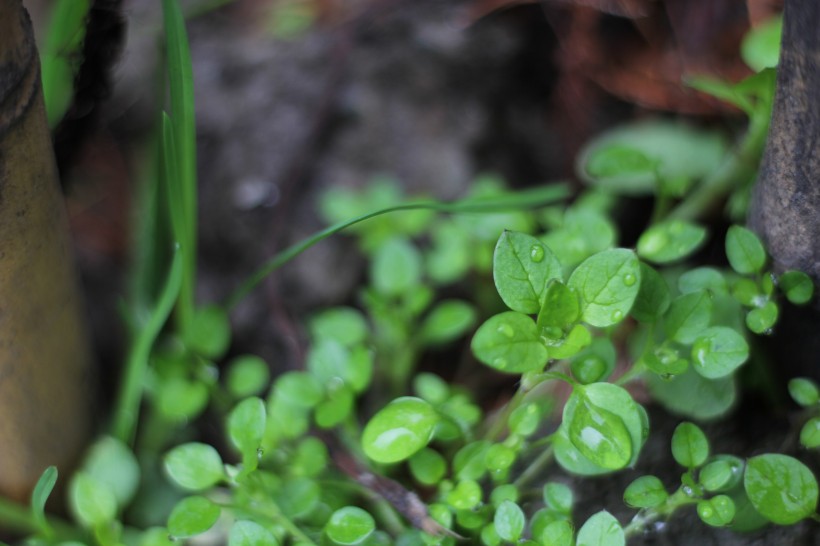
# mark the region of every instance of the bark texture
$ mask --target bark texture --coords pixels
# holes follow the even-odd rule
[[[41,91],[39,63],[30,22],[20,0],[0,0],[0,494],[24,501],[45,467],[54,464],[64,471],[76,460],[90,433],[91,423],[90,354],[85,323],[71,251],[67,220],[59,187]]]
[[[799,269],[810,275],[817,285],[820,277],[820,4],[817,0],[787,0],[785,5],[783,34],[771,128],[753,200],[750,224],[763,238],[774,260],[776,270]]]

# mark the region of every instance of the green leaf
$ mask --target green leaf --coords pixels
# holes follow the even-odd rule
[[[325,339],[336,341],[346,347],[351,347],[357,344],[364,342],[368,334],[368,326],[366,320],[360,311],[351,307],[334,307],[325,310],[311,318],[309,325],[311,336],[314,340]]]
[[[805,447],[811,449],[820,446],[820,417],[813,417],[806,422],[801,429],[800,436],[800,443]]]
[[[173,422],[183,422],[194,418],[200,414],[208,403],[209,395],[208,387],[200,382],[190,381],[184,378],[169,378],[160,383],[156,395],[158,408],[163,417]]]
[[[628,465],[632,458],[633,452],[632,438],[623,420],[616,414],[596,405],[586,395],[585,390],[577,386],[565,407],[562,426],[566,426],[566,431],[572,445],[585,457],[599,467],[610,470],[620,469]]]
[[[802,305],[807,303],[812,299],[814,291],[814,284],[809,276],[800,271],[793,270],[784,272],[778,279],[778,286],[790,302],[796,305]]]
[[[804,464],[790,456],[779,454],[764,454],[748,459],[744,476],[744,488],[754,508],[772,522],[781,525],[790,525],[812,515],[816,510],[818,498],[818,484],[812,473]]]
[[[370,274],[373,285],[378,292],[387,296],[398,296],[411,289],[421,282],[422,262],[420,252],[406,238],[395,237],[383,243],[376,251],[371,262]]]
[[[624,502],[631,507],[636,508],[652,508],[657,507],[664,503],[669,496],[662,482],[657,477],[650,475],[638,477],[626,489],[624,493]]]
[[[573,324],[580,319],[581,314],[579,297],[577,293],[558,280],[553,280],[548,285],[544,298],[543,304],[538,314],[537,324],[539,331],[543,332],[546,328],[557,328],[561,329]]]
[[[808,378],[794,378],[789,381],[788,388],[790,394],[797,404],[804,407],[808,407],[813,405],[820,401],[820,390],[815,382]]]
[[[519,436],[526,437],[535,433],[540,423],[542,415],[537,404],[533,403],[525,403],[512,411],[508,420],[508,426],[511,433]]]
[[[507,541],[512,542],[517,542],[521,536],[526,522],[525,516],[521,508],[514,502],[505,499],[496,510],[493,522],[498,536]]]
[[[657,271],[644,263],[640,263],[641,279],[640,288],[630,313],[638,321],[644,323],[652,323],[657,321],[669,308],[671,301],[671,295],[667,283]]]
[[[725,377],[733,372],[746,361],[749,355],[749,347],[742,335],[730,328],[721,326],[715,326],[702,331],[698,336],[693,344],[691,354],[693,367],[697,373],[709,379],[715,379]]]
[[[734,225],[729,228],[726,237],[726,251],[727,257],[732,268],[740,274],[755,274],[761,272],[766,261],[766,254],[762,243],[755,233],[741,226]]]
[[[328,429],[337,426],[346,420],[351,414],[354,408],[355,400],[355,396],[352,390],[344,386],[329,390],[327,399],[316,406],[315,411],[315,419],[318,426]]]
[[[500,473],[508,470],[515,462],[517,454],[515,450],[507,445],[503,444],[492,444],[485,453],[485,464],[488,470],[495,475],[500,475]]]
[[[45,516],[45,505],[56,483],[58,476],[58,469],[54,466],[48,466],[38,480],[33,490],[31,497],[31,512],[36,524],[40,531],[47,534],[49,526]]]
[[[576,546],[625,546],[625,536],[623,528],[617,520],[608,512],[604,510],[595,514],[588,519],[579,530],[576,542]]]
[[[711,526],[718,527],[726,526],[732,523],[735,515],[735,505],[731,498],[725,495],[718,495],[706,500],[702,500],[697,503],[697,511],[698,515],[702,521]]]
[[[324,391],[321,381],[309,373],[300,371],[289,371],[279,376],[275,381],[274,388],[276,395],[290,404],[302,408],[311,408],[321,402],[324,397]],[[322,357],[322,362],[326,362],[324,354],[317,351],[312,351],[308,358],[309,366],[314,368],[318,367],[317,360]],[[334,374],[332,370],[323,370],[317,375],[328,376]],[[341,348],[338,344],[333,343],[332,348]],[[326,382],[331,381],[323,376]],[[330,350],[329,355],[334,351]]]
[[[480,326],[472,340],[471,347],[474,354],[483,363],[497,370],[509,373],[523,373],[529,371],[540,371],[546,363],[548,356],[547,349],[541,341],[538,333],[536,324],[531,317],[517,312],[510,311],[493,316]]]
[[[258,394],[266,388],[270,380],[270,371],[267,363],[260,357],[253,355],[241,355],[232,359],[228,365],[226,374],[225,385],[230,394],[237,398],[241,398]]]
[[[606,376],[609,370],[606,362],[599,356],[595,354],[588,354],[581,358],[573,358],[570,369],[574,378],[580,383],[585,385],[600,381]]]
[[[699,420],[713,419],[727,413],[735,402],[737,390],[733,375],[718,379],[712,380],[705,378],[690,368],[683,373],[668,379],[663,379],[653,374],[648,377],[650,391],[654,399],[658,401],[670,411],[676,414]]]
[[[447,463],[444,457],[435,450],[428,448],[424,448],[412,456],[409,460],[409,468],[414,478],[421,483],[427,485],[437,485],[445,475],[447,470]]]
[[[550,249],[534,237],[519,232],[505,231],[499,239],[495,249],[493,261],[493,277],[499,294],[506,305],[512,310],[528,314],[538,313],[543,305],[548,283],[551,279],[561,278],[562,268]]]
[[[87,455],[83,468],[93,478],[106,485],[115,496],[117,500],[118,507],[122,508],[128,505],[134,496],[139,485],[141,471],[136,457],[130,448],[123,442],[113,437],[105,436],[96,441]]]
[[[372,534],[375,529],[375,520],[369,513],[360,508],[352,506],[346,506],[334,512],[325,526],[325,533],[334,543],[342,545],[351,545],[360,544]]]
[[[558,260],[566,269],[574,267],[593,254],[611,248],[615,243],[617,235],[611,220],[600,211],[589,207],[576,205],[565,212],[560,228],[552,230],[541,237],[541,241],[551,249]]]
[[[706,491],[715,492],[727,491],[738,484],[742,473],[744,462],[736,457],[727,455],[720,455],[702,467],[698,475],[698,481],[704,487]]]
[[[362,446],[366,455],[372,460],[382,463],[394,463],[408,458],[426,446],[432,437],[435,426],[439,420],[438,414],[430,404],[418,398],[410,397],[403,397],[392,401],[378,412],[367,424],[362,435]]]
[[[227,431],[232,444],[239,450],[243,457],[243,463],[246,468],[255,468],[257,459],[257,453],[265,433],[267,414],[265,404],[259,397],[249,397],[236,405],[227,416]]]
[[[642,234],[637,243],[637,252],[640,257],[655,263],[664,264],[680,260],[689,256],[702,245],[706,238],[707,232],[705,228],[696,224],[679,220],[673,220],[652,226]]]
[[[228,546],[278,546],[279,542],[273,534],[264,527],[256,522],[247,520],[239,520],[232,525],[229,533]]]
[[[540,544],[543,546],[573,546],[573,528],[571,523],[565,519],[561,519],[550,523],[545,527],[540,536]]]
[[[697,292],[681,295],[673,300],[666,315],[664,325],[667,336],[683,344],[690,344],[707,328],[711,320],[713,306],[711,293],[702,290]]]
[[[700,466],[705,462],[709,455],[709,443],[704,433],[699,427],[689,422],[685,422],[678,425],[673,434],[671,442],[672,455],[678,464],[688,468],[695,468]]]
[[[115,495],[107,485],[84,471],[80,471],[73,476],[69,485],[69,506],[76,519],[85,527],[92,528],[111,522],[115,517],[117,510],[117,500]]]
[[[508,483],[497,486],[493,489],[490,495],[490,500],[493,506],[497,508],[501,503],[508,500],[513,502],[517,502],[519,495],[519,490],[514,484]]]
[[[656,163],[639,150],[623,145],[614,144],[600,149],[590,156],[586,168],[589,175],[595,178],[609,178],[627,176],[654,175]]]
[[[423,320],[418,333],[419,338],[424,345],[441,345],[457,339],[465,334],[474,324],[476,320],[476,311],[470,304],[460,300],[444,300],[435,306]]]
[[[562,339],[556,340],[542,337],[542,341],[545,341],[548,347],[548,352],[551,358],[556,360],[569,358],[576,355],[591,344],[593,340],[590,332],[583,324],[576,324]],[[604,366],[602,373],[607,371]]]
[[[486,472],[485,455],[490,446],[490,442],[485,440],[480,440],[473,442],[467,443],[458,451],[453,459],[453,469],[456,478],[460,480],[479,480]]]
[[[727,150],[727,143],[718,132],[699,130],[681,123],[661,120],[651,120],[621,126],[605,132],[588,143],[578,155],[576,169],[579,177],[589,184],[600,186],[609,192],[631,195],[642,195],[655,193],[658,179],[665,180],[684,179],[695,180],[700,179],[719,168]],[[609,150],[616,146],[640,152],[655,165],[655,169],[647,170],[644,163],[633,152],[633,169],[621,172],[616,169],[601,169],[599,162],[598,173],[590,172],[590,162],[602,153],[618,158]]]
[[[277,503],[285,516],[292,519],[305,517],[318,506],[321,500],[322,491],[319,485],[315,480],[304,477],[293,477],[286,480],[280,491],[277,492],[276,499]]]
[[[543,499],[546,507],[565,515],[570,516],[573,504],[573,495],[572,491],[567,485],[556,482],[547,482],[543,488]]]
[[[707,290],[718,296],[726,295],[728,292],[728,286],[725,278],[721,272],[711,267],[700,267],[688,271],[682,274],[678,280],[678,286],[679,290],[683,295],[702,290]]]
[[[450,388],[448,383],[435,374],[427,372],[421,372],[416,375],[413,380],[413,388],[415,393],[421,398],[433,404],[440,404],[445,402],[450,396]]]
[[[452,490],[447,493],[446,498],[447,503],[457,510],[471,510],[480,504],[482,499],[482,490],[479,484],[474,480],[460,480]]]
[[[640,264],[634,253],[626,249],[612,249],[595,254],[580,264],[572,274],[567,284],[578,292],[582,300],[582,316],[584,321],[595,327],[606,327],[620,322],[630,310],[640,289]]]
[[[745,63],[754,70],[758,72],[766,68],[775,67],[778,63],[782,33],[783,19],[782,15],[777,16],[754,28],[745,36],[741,44],[741,56]]]
[[[175,447],[164,456],[164,467],[170,478],[177,484],[183,488],[196,491],[210,488],[225,478],[223,463],[217,450],[208,444],[192,442]]]
[[[350,356],[350,351],[338,342],[327,339],[323,339],[315,343],[311,346],[307,356],[307,368],[311,375],[319,380],[320,384],[324,386],[338,383],[339,380],[346,381],[349,372],[348,367]]]
[[[206,358],[217,359],[224,355],[230,344],[231,332],[228,317],[224,310],[214,305],[197,310],[186,330],[182,334],[183,340],[193,351]]]
[[[772,301],[768,301],[761,307],[750,310],[747,314],[745,321],[749,330],[757,334],[767,334],[771,333],[773,327],[777,321],[779,314],[779,309],[776,303]]]
[[[177,538],[186,538],[203,533],[212,527],[220,517],[220,507],[205,497],[199,496],[190,496],[179,501],[172,510],[168,518],[167,527],[170,534]]]

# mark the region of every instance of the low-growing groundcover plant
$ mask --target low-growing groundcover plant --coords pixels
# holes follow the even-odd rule
[[[563,185],[514,194],[492,175],[477,179],[471,194],[459,202],[403,201],[397,184],[380,178],[362,192],[333,190],[320,206],[333,226],[270,260],[222,306],[198,306],[194,300],[196,232],[192,81],[182,17],[174,0],[164,0],[172,109],[161,122],[162,156],[158,181],[146,191],[143,208],[167,219],[166,231],[144,239],[128,316],[132,342],[110,432],[91,447],[79,471],[65,478],[72,524],[45,514],[44,505],[58,479],[56,468],[46,468],[27,508],[0,502],[0,523],[28,534],[27,545],[161,546],[190,538],[235,546],[528,544],[542,546],[618,546],[680,510],[694,510],[704,525],[747,531],[769,524],[788,525],[817,516],[818,486],[814,473],[791,453],[715,453],[698,422],[719,419],[730,414],[743,386],[739,370],[764,364],[752,351],[754,339],[775,330],[783,305],[807,305],[814,297],[812,280],[797,270],[774,275],[763,245],[754,233],[736,223],[723,233],[697,221],[706,207],[725,198],[730,219],[742,219],[768,123],[774,79],[752,34],[745,49],[759,72],[737,85],[702,79],[691,85],[734,103],[749,115],[749,130],[733,148],[718,133],[665,120],[625,125],[594,139],[579,157],[578,170],[591,188],[568,205]],[[304,368],[271,378],[269,365],[254,355],[235,356],[218,368],[231,346],[228,313],[263,277],[309,246],[349,226],[369,260],[368,280],[356,305],[323,309],[309,320],[310,346]],[[589,478],[634,468],[653,429],[636,385],[644,385],[652,400],[681,418],[667,451],[682,473],[672,486],[666,476],[641,475],[625,488],[622,501],[635,511],[629,522],[616,519],[605,506],[586,520],[577,520],[566,473]],[[452,355],[466,339],[469,343],[456,374],[515,385],[515,392],[494,408],[458,382],[420,368],[423,356],[437,351]],[[613,216],[620,195],[653,195],[655,210],[633,247],[622,246]],[[792,399],[804,408],[798,441],[807,449],[820,447],[820,389],[811,379],[795,378],[788,385]],[[208,410],[218,417],[226,442],[211,446],[197,438],[188,424]],[[709,245],[722,249],[725,260],[699,264],[699,251]]]

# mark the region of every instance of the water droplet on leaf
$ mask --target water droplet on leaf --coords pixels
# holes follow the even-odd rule
[[[623,312],[619,310],[617,310],[613,312],[611,316],[613,321],[617,322],[623,319]]]
[[[493,360],[493,366],[498,369],[502,370],[506,368],[507,367],[507,363],[506,359],[502,358],[497,358]]]
[[[502,323],[497,328],[497,332],[509,338],[513,337],[515,333],[513,328],[510,324]]]
[[[701,366],[706,366],[709,358],[712,352],[712,344],[711,339],[698,339],[693,346],[692,353],[694,361]]]
[[[626,286],[632,286],[636,283],[637,279],[635,275],[630,273],[627,273],[627,274],[623,276],[623,281]]]
[[[544,248],[540,246],[533,245],[530,252],[530,256],[532,261],[537,263],[541,262],[544,258],[545,254]]]

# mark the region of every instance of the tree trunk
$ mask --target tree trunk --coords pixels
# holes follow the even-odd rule
[[[751,226],[764,238],[777,270],[798,269],[810,275],[817,284],[820,279],[820,137],[820,21],[820,3],[816,0],[787,0],[785,5],[783,34],[771,128],[755,191],[750,219]]]
[[[820,2],[816,0],[786,0],[783,33],[771,127],[752,202],[749,224],[763,239],[773,259],[776,272],[797,268],[812,276],[816,288],[820,287],[820,11]],[[784,380],[799,374],[820,379],[820,297],[815,296],[813,307],[797,308],[785,305],[770,348],[772,359]]]
[[[66,216],[60,192],[43,102],[38,59],[30,21],[21,0],[0,0],[0,494],[19,500],[26,500],[35,482],[46,467],[53,464],[65,470],[77,459],[90,434],[91,426],[90,352],[71,249]]]

